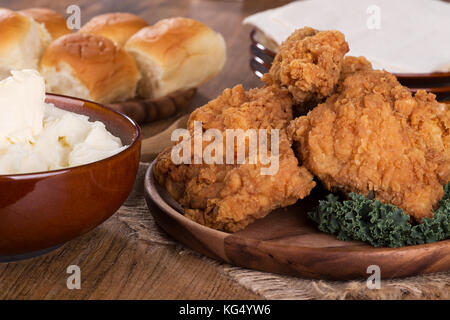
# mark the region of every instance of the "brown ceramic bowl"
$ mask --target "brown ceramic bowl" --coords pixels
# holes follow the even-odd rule
[[[26,258],[46,252],[93,229],[115,213],[127,198],[134,184],[139,164],[141,140],[140,129],[132,120],[113,110],[94,103],[73,98],[48,94],[47,101],[62,109],[89,116],[91,121],[101,120],[110,132],[121,139],[123,144],[129,146],[121,152],[111,157],[92,163],[76,167],[39,173],[8,175],[0,175],[0,262],[9,261]]]

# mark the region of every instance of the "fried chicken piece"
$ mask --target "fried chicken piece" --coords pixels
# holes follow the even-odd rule
[[[342,66],[341,73],[340,73],[338,85],[342,83],[349,76],[355,73],[362,71],[369,71],[373,70],[372,65],[366,58],[362,56],[358,57],[350,56],[345,56]]]
[[[269,73],[263,76],[262,80],[269,84],[287,88],[294,98],[294,104],[299,105],[306,110],[305,106],[315,105],[333,92],[339,79],[345,54],[349,51],[348,45],[343,34],[337,31],[320,31],[306,27],[297,30],[287,38],[287,40],[280,46]]]
[[[258,156],[254,164],[250,164],[249,139],[245,139],[245,163],[222,164],[174,164],[171,157],[171,148],[159,155],[154,168],[154,174],[157,180],[184,208],[185,216],[199,223],[216,229],[234,232],[242,229],[255,220],[263,217],[276,208],[293,204],[299,199],[306,197],[314,186],[313,177],[304,167],[299,166],[286,132],[287,125],[292,118],[292,102],[287,90],[271,87],[267,87],[246,91],[239,85],[231,89],[226,89],[219,97],[193,112],[188,123],[192,143],[194,132],[194,121],[201,121],[203,133],[209,129],[218,129],[222,134],[223,141],[226,145],[226,129],[267,129],[269,134],[275,129],[279,130],[279,169],[272,175],[261,175],[261,168],[267,168]],[[213,142],[203,142],[202,153],[208,145]],[[233,151],[233,157],[237,157],[237,143]],[[194,159],[194,151],[191,147],[191,163]],[[268,141],[268,150],[271,150],[271,141],[269,136]]]
[[[367,196],[373,195],[382,202],[398,206],[418,221],[425,217],[432,217],[432,210],[443,195],[443,185],[450,181],[450,108],[438,103],[433,95],[420,90],[413,98],[408,88],[402,86],[393,75],[387,72],[371,70],[365,62],[355,69],[346,68],[337,92],[304,116],[297,118],[289,124],[288,133],[295,142],[297,154],[303,162],[302,164],[321,180],[326,187],[331,190],[339,189],[348,192],[356,192]]]

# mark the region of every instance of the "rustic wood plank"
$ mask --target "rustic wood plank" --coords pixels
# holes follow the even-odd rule
[[[20,262],[0,264],[0,299],[255,299],[261,297],[241,287],[217,271],[216,266],[199,255],[183,254],[174,245],[161,245],[140,240],[134,234],[116,215],[101,226],[82,237],[69,243],[47,255]],[[78,265],[81,270],[81,290],[69,290],[66,285],[68,274],[66,273],[68,265]]]

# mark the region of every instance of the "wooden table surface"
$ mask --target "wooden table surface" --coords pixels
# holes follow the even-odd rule
[[[130,228],[115,215],[98,228],[46,255],[28,260],[0,265],[0,299],[259,299],[259,296],[238,285],[200,257],[191,255],[180,255],[172,245],[163,245],[139,240]],[[43,0],[0,0],[0,6],[16,10],[32,7],[45,7],[54,9],[64,14],[69,5],[75,4],[80,6],[82,23],[88,21],[92,16],[107,12],[130,12],[140,15],[150,24],[167,17],[182,16],[200,20],[223,34],[227,44],[227,63],[222,73],[214,79],[200,88],[195,99],[193,106],[199,106],[220,94],[223,89],[241,83],[248,89],[262,84],[249,70],[249,27],[242,26],[242,19],[248,15],[287,3],[288,1],[271,1],[249,0],[236,1],[178,0],[111,0],[107,1],[75,0],[61,0],[57,1]],[[67,290],[66,281],[68,276],[66,272],[69,265],[78,265],[82,271],[82,288],[78,290]],[[143,131],[145,136],[154,134],[168,126],[171,120],[166,120],[144,127]]]

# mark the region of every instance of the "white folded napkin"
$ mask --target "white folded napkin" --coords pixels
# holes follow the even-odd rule
[[[350,47],[349,55],[358,56],[364,56],[373,63],[374,68],[399,73],[413,73],[446,72],[450,71],[450,4],[436,0],[308,0],[294,2],[282,7],[261,12],[248,17],[244,20],[244,24],[249,24],[258,28],[267,36],[279,44],[287,38],[295,29],[308,26],[321,30],[338,30],[345,34]]]

